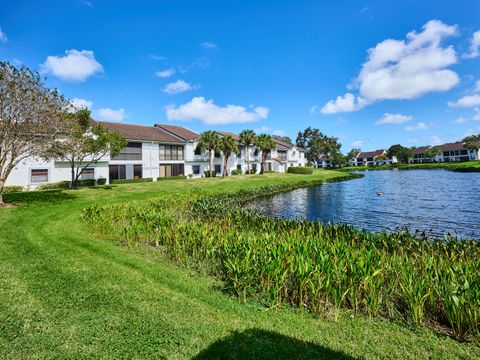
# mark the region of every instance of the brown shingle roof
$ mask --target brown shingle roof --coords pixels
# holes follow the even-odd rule
[[[181,126],[172,125],[160,124],[155,124],[155,128],[156,127],[163,130],[163,131],[171,134],[185,140],[195,140],[200,137],[200,135],[188,129]]]
[[[465,150],[465,148],[464,143],[460,142],[455,142],[457,143],[449,143],[442,145],[441,146],[442,151],[446,152],[446,151]]]
[[[290,144],[286,142],[273,138],[272,138],[274,142],[281,146],[288,148],[288,149],[294,146],[293,144]]]
[[[231,132],[221,131],[214,131],[217,133],[222,136],[231,136],[237,143],[241,143],[239,135],[236,134]]]
[[[94,122],[101,124],[110,130],[116,131],[123,135],[126,139],[131,140],[140,140],[160,142],[177,143],[182,143],[183,141],[157,128],[150,126],[135,125],[129,124],[98,121]]]
[[[414,151],[414,155],[420,155],[425,153],[430,147],[431,146],[421,146],[417,148]]]
[[[382,149],[381,150],[377,150],[368,152],[360,152],[357,156],[357,158],[368,158],[380,156],[386,154],[386,151]]]

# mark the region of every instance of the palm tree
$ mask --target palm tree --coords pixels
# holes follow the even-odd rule
[[[256,139],[256,135],[254,131],[252,130],[243,130],[239,135],[240,137],[240,141],[244,143],[246,147],[247,155],[247,168],[248,170],[247,172],[249,175],[250,171],[250,157],[249,159],[250,153],[250,146],[255,143]]]
[[[261,150],[261,169],[260,174],[264,174],[266,160],[271,151],[271,150],[275,149],[276,145],[276,144],[273,140],[270,135],[264,134],[262,134],[257,137],[256,146]]]
[[[201,134],[198,143],[198,145],[201,149],[209,151],[209,165],[210,179],[213,175],[213,162],[214,152],[219,146],[220,139],[215,131],[206,131]]]
[[[223,177],[227,177],[227,166],[228,160],[232,153],[236,152],[238,149],[238,147],[235,141],[232,136],[228,135],[224,135],[220,140],[219,147],[218,147],[221,152],[222,150],[223,156]]]

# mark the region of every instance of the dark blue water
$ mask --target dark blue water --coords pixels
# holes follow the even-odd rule
[[[364,178],[341,182],[324,184],[313,188],[301,189],[258,200],[252,205],[262,213],[275,217],[316,220],[326,223],[346,223],[361,229],[376,231],[384,230],[388,231],[406,227],[412,231],[424,231],[431,237],[443,237],[448,233],[463,238],[480,239],[480,173],[458,173],[442,170],[390,170],[363,172]],[[384,193],[380,197],[377,193]]]

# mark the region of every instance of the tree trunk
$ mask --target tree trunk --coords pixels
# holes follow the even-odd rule
[[[3,190],[5,182],[4,180],[0,180],[0,207],[4,206],[5,204],[3,200]]]
[[[265,156],[263,150],[262,152],[261,168],[260,174],[263,175],[264,173],[265,164],[266,158],[266,154]]]
[[[71,181],[70,188],[74,190],[77,188],[76,182],[75,169],[75,164],[72,160],[71,167]]]
[[[249,145],[246,147],[247,151],[247,174],[250,174],[250,161],[249,157],[250,153],[249,152],[250,147]]]
[[[210,150],[209,158],[210,162],[209,167],[210,174],[210,178],[214,177],[213,176],[213,160],[214,150]]]
[[[227,167],[228,157],[224,155],[223,173],[223,177],[226,177],[227,175]]]

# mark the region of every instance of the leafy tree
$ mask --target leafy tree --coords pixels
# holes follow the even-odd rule
[[[304,131],[298,133],[296,141],[296,145],[304,149],[307,160],[311,162],[316,162],[322,155],[326,155],[331,157],[336,155],[340,153],[341,144],[338,142],[338,138],[334,137],[330,137],[322,133],[317,129],[313,129],[309,127]]]
[[[408,163],[408,159],[414,156],[413,151],[413,150],[414,149],[405,147],[399,144],[398,144],[391,146],[388,151],[389,156],[391,157],[396,156],[400,163]]]
[[[262,134],[257,137],[256,145],[261,151],[261,169],[260,174],[264,174],[266,161],[268,156],[272,150],[276,148],[276,144],[270,136],[266,134]]]
[[[274,139],[290,144],[292,144],[292,141],[290,137],[286,136],[272,135],[272,139]]]
[[[361,151],[361,149],[357,148],[352,148],[348,153],[346,156],[348,160],[355,158]]]
[[[50,156],[67,160],[69,162],[71,170],[71,179],[70,188],[77,189],[78,180],[86,168],[96,163],[109,154],[112,156],[118,155],[123,147],[127,146],[127,140],[120,133],[106,129],[103,125],[94,123],[91,120],[90,111],[86,109],[81,109],[71,113],[66,113],[63,125],[63,135],[51,144]]]
[[[209,152],[209,169],[210,177],[214,176],[213,175],[213,162],[214,152],[219,146],[220,142],[220,138],[215,131],[208,130],[202,133],[199,139],[198,144],[200,148]]]
[[[436,155],[442,155],[442,148],[439,146],[434,146],[429,148],[425,151],[425,155],[429,158],[430,158],[434,159]]]
[[[480,134],[476,135],[472,135],[467,137],[463,139],[464,144],[465,142],[465,147],[468,149],[479,151],[480,149]]]
[[[11,172],[20,162],[29,157],[43,157],[50,142],[60,133],[63,113],[67,102],[57,91],[46,88],[37,73],[25,67],[17,68],[7,62],[0,62],[0,207],[5,206],[2,195],[4,186]]]
[[[347,164],[348,160],[344,155],[339,152],[330,157],[330,160],[331,166],[338,167],[345,166],[343,165]]]
[[[246,148],[247,156],[247,170],[248,168],[247,174],[250,174],[250,147],[255,143],[256,139],[256,135],[254,131],[252,130],[244,130],[239,134],[240,138],[240,141],[245,144]]]
[[[235,153],[238,149],[238,147],[234,139],[229,135],[225,135],[227,136],[223,136],[220,140],[218,149],[223,152],[223,177],[226,177],[228,174],[227,168],[228,160],[232,153]]]

